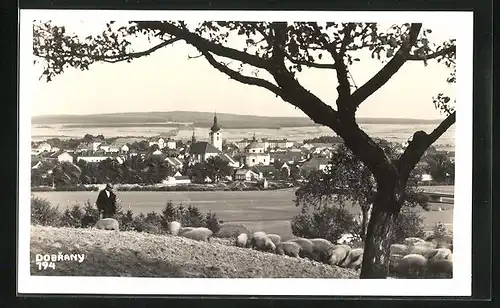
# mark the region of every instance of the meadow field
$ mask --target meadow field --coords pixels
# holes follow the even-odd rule
[[[260,230],[270,233],[276,233],[282,235],[291,235],[290,221],[299,211],[293,201],[295,197],[293,189],[272,191],[245,191],[177,192],[125,191],[119,193],[124,211],[131,209],[134,214],[153,212],[160,213],[170,199],[176,205],[182,204],[186,206],[193,205],[198,207],[203,212],[211,211],[216,213],[219,218],[225,222],[241,223],[254,230]],[[94,203],[98,192],[77,191],[79,192],[33,192],[33,195],[47,199],[54,205],[58,205],[60,210],[64,210],[77,203],[81,205],[88,200]],[[424,219],[424,224],[428,230],[437,222],[443,222],[450,231],[452,231],[453,211],[452,205],[446,204],[432,204],[432,208],[442,207],[444,211],[426,211],[419,209]],[[359,213],[359,209],[352,206],[346,206],[354,213]],[[444,192],[452,190],[453,188],[439,189]]]

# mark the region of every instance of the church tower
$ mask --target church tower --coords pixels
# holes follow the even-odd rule
[[[222,135],[221,130],[218,124],[216,113],[214,116],[214,121],[209,133],[209,143],[219,150],[222,151]]]

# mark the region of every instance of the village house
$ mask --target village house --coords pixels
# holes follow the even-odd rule
[[[262,177],[262,175],[252,171],[248,169],[240,169],[236,170],[234,178],[238,181],[247,181],[260,180]]]
[[[313,171],[325,171],[327,167],[331,166],[331,162],[330,159],[324,158],[314,157],[303,163],[301,167],[301,171],[307,174]]]
[[[252,142],[245,148],[245,152],[241,156],[242,163],[248,167],[251,167],[257,165],[270,165],[270,154],[265,152],[265,145],[262,143],[257,141],[254,136]]]
[[[153,137],[149,139],[149,147],[150,147],[154,145],[158,145],[158,148],[161,149],[165,148],[166,144],[165,139],[161,137]]]
[[[163,179],[162,184],[167,185],[171,185],[173,186],[183,184],[190,184],[192,183],[190,178],[188,177],[190,176],[181,176],[183,175],[179,172],[175,172],[177,173],[173,176],[168,176],[164,181]]]
[[[222,152],[209,143],[207,142],[197,142],[193,144],[192,143],[189,153],[192,163],[201,163],[205,162],[211,157],[219,156]]]
[[[176,141],[171,138],[168,138],[166,142],[166,147],[169,149],[176,149]]]
[[[40,153],[45,152],[50,152],[52,147],[51,146],[50,144],[46,142],[43,142],[38,145],[37,149]]]
[[[259,178],[271,178],[275,177],[279,175],[279,171],[275,166],[271,165],[256,165],[252,167],[251,166],[250,170],[259,175]]]
[[[166,157],[164,160],[165,162],[176,170],[182,170],[183,166],[183,162],[179,159],[175,157]]]
[[[278,162],[282,163],[285,162],[291,165],[303,160],[307,158],[307,155],[302,152],[288,151],[286,152],[279,152],[271,153],[270,156],[270,163],[274,163]]]

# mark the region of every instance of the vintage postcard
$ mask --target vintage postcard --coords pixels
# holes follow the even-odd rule
[[[18,293],[27,294],[297,295],[447,296],[471,294],[472,130],[472,13],[464,12],[116,11],[20,10],[20,128]]]

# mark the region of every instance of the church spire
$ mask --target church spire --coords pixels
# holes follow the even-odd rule
[[[217,115],[215,111],[214,115],[213,124],[211,128],[211,130],[212,132],[216,132],[220,130],[220,128],[217,121]]]
[[[192,136],[191,141],[192,144],[196,143],[195,130],[194,126],[193,128],[193,132]]]

